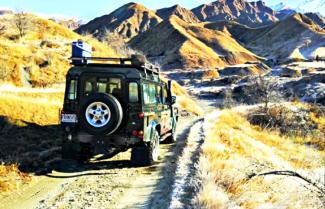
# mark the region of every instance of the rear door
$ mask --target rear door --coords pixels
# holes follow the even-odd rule
[[[98,74],[86,73],[81,76],[80,94],[79,97],[81,100],[86,97],[93,93],[105,93],[110,94],[117,98],[118,100],[121,104],[123,108],[124,109],[125,109],[126,99],[126,91],[124,79],[125,81],[125,79],[123,75],[115,74]]]

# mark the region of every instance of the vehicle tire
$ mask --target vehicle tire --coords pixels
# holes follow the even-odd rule
[[[75,153],[76,153],[74,149],[73,148],[73,143],[69,141],[65,141],[62,143],[61,152],[62,159],[75,159]]]
[[[140,147],[134,147],[131,152],[131,161],[133,165],[138,166],[148,166],[152,165],[159,160],[159,145],[160,141],[159,139],[159,135],[157,131],[155,131],[152,138],[151,142],[150,142],[144,146]]]
[[[170,136],[165,139],[164,143],[169,144],[175,143],[176,141],[176,130],[172,130],[172,132]]]
[[[121,105],[119,101],[113,96],[109,94],[100,93],[96,93],[88,96],[81,105],[78,117],[80,121],[81,126],[89,133],[93,135],[109,135],[113,133],[118,129],[122,122],[123,116],[123,110]]]
[[[67,160],[75,160],[79,162],[84,162],[90,159],[93,155],[93,150],[91,144],[85,143],[80,143],[77,145],[70,141],[67,141],[63,142],[61,151],[62,159]]]

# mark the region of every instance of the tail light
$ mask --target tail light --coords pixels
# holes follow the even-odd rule
[[[138,115],[139,118],[142,119],[144,118],[144,113],[142,112],[141,111]]]
[[[139,131],[138,133],[138,137],[143,138],[144,134],[143,131]]]
[[[135,136],[139,135],[138,134],[138,133],[135,129],[133,132],[132,130],[132,135]]]

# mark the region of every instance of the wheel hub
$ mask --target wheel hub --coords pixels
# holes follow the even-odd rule
[[[95,103],[91,103],[87,108],[85,114],[87,122],[92,126],[96,128],[100,128],[105,126],[106,125],[107,125],[111,118],[111,112],[109,108],[105,103],[101,102],[93,102]]]

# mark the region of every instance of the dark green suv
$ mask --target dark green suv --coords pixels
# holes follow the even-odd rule
[[[133,56],[129,59],[99,58],[72,58],[73,61],[77,61],[67,74],[66,89],[63,109],[61,113],[61,123],[65,134],[62,149],[63,158],[76,158],[83,161],[88,159],[94,154],[109,148],[125,151],[132,147],[131,161],[136,164],[141,165],[150,165],[158,160],[159,152],[159,145],[162,140],[171,143],[175,141],[175,132],[177,120],[177,113],[174,108],[176,97],[172,96],[171,89],[171,81],[167,82],[162,81],[159,74],[159,68],[146,63],[140,56]]]

